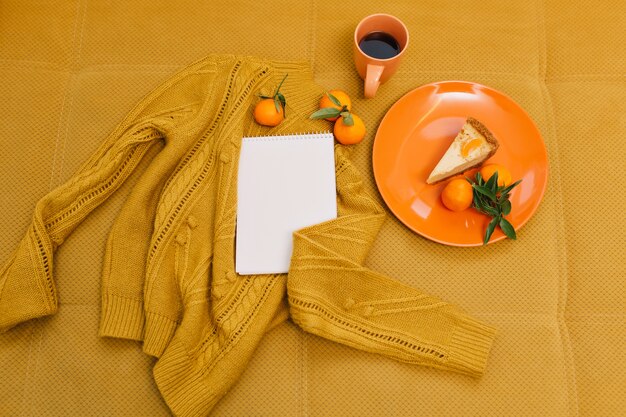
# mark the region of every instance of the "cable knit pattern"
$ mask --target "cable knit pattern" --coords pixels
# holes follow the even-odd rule
[[[482,375],[495,330],[467,316],[459,308],[363,267],[363,263],[385,218],[384,209],[365,192],[358,174],[338,144],[335,150],[339,217],[294,233],[294,251],[289,274],[240,276],[235,273],[234,246],[236,217],[238,157],[242,137],[324,130],[325,123],[308,120],[323,90],[314,84],[305,62],[268,62],[260,59],[212,55],[192,64],[146,97],[125,119],[71,179],[38,202],[29,231],[0,273],[0,331],[5,331],[20,322],[55,313],[58,304],[53,279],[54,251],[81,221],[121,185],[152,146],[160,147],[125,203],[109,235],[102,279],[102,310],[100,335],[143,341],[144,352],[159,358],[153,372],[156,382],[169,407],[176,415],[205,416],[238,379],[266,331],[289,316],[304,330],[356,348],[408,362],[441,368],[476,376]],[[252,123],[251,107],[259,94],[269,94],[286,73],[290,75],[282,90],[288,101],[286,121],[270,130]]]

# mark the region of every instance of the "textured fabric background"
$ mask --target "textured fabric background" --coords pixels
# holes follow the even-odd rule
[[[72,174],[140,98],[188,63],[209,53],[231,53],[310,61],[319,85],[347,90],[369,131],[364,142],[351,150],[354,161],[369,180],[369,191],[378,198],[371,171],[371,150],[376,128],[388,108],[407,91],[429,82],[450,79],[477,81],[505,92],[526,109],[543,134],[550,161],[549,187],[536,215],[520,230],[518,242],[504,241],[485,248],[453,248],[434,243],[415,235],[390,215],[368,259],[368,266],[463,307],[472,315],[500,328],[484,378],[476,380],[447,372],[407,365],[358,351],[304,333],[288,322],[269,332],[240,381],[214,409],[215,416],[462,415],[622,416],[626,407],[626,205],[626,49],[626,3],[622,1],[497,1],[400,0],[386,3],[375,1],[191,1],[1,0],[0,11],[0,264],[5,261],[26,230],[36,201]],[[101,268],[107,234],[134,182],[132,178],[113,198],[95,211],[58,251],[55,271],[60,303],[57,315],[23,324],[0,336],[0,415],[46,416],[77,415],[169,415],[150,374],[153,363],[136,342],[97,338]],[[377,12],[395,14],[409,26],[411,43],[399,72],[370,100],[362,99],[362,84],[351,63],[352,30],[363,16]]]

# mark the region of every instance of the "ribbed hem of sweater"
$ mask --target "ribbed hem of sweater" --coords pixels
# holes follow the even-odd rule
[[[448,357],[447,366],[451,368],[456,369],[460,372],[476,377],[480,377],[484,372],[486,364],[496,333],[495,329],[469,317],[465,317],[458,319],[460,320],[452,334],[449,343]]]
[[[130,339],[139,341],[143,339],[143,334],[145,321],[142,301],[128,298],[110,293],[103,292],[102,297],[102,308],[99,335],[103,337],[110,337]]]
[[[208,384],[202,368],[194,368],[193,363],[186,350],[179,340],[174,339],[168,347],[166,354],[156,365],[153,372],[156,384],[167,404],[176,416],[204,416],[212,409],[219,399],[214,387],[216,383]]]
[[[178,325],[178,322],[162,315],[151,312],[146,312],[146,324],[143,349],[145,353],[152,356],[159,357],[163,354],[173,336]]]

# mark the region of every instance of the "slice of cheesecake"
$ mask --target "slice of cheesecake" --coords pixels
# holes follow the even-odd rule
[[[479,165],[494,154],[499,146],[498,142],[491,132],[479,121],[473,117],[468,117],[460,132],[457,135],[445,153],[430,174],[426,182],[432,184],[441,181],[470,169]]]

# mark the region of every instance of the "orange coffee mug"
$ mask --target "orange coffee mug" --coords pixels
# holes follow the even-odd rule
[[[356,68],[360,76],[364,81],[364,97],[373,98],[380,84],[386,82],[396,71],[407,47],[409,42],[409,34],[405,25],[396,17],[386,14],[374,14],[364,18],[357,26],[354,33],[354,59]]]

